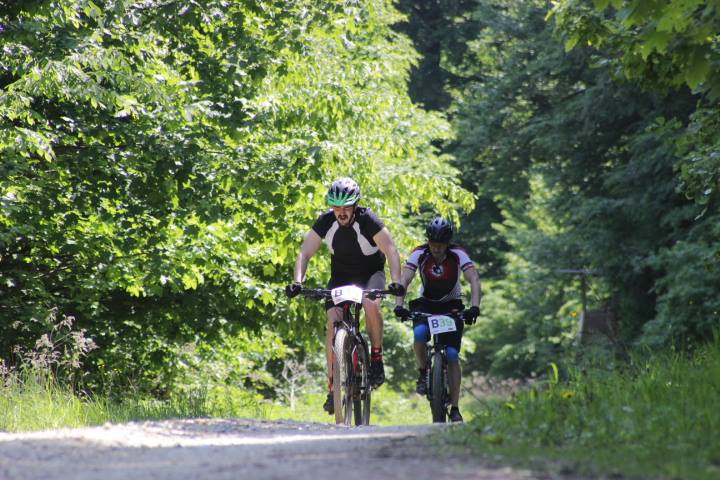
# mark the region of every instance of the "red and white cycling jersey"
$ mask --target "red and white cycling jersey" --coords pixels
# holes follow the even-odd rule
[[[445,260],[439,264],[435,262],[427,244],[423,244],[412,251],[404,267],[415,271],[419,270],[422,283],[421,296],[433,302],[443,302],[461,298],[460,278],[462,273],[470,268],[474,268],[474,264],[461,246],[453,244],[449,245]]]

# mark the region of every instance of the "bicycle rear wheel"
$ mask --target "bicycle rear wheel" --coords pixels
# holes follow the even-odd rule
[[[431,393],[430,404],[433,423],[445,423],[447,419],[446,399],[447,395],[447,390],[446,371],[444,367],[444,358],[440,352],[435,352],[432,357],[432,362],[430,374],[430,383]]]
[[[367,346],[364,344],[356,344],[353,359],[357,358],[355,366],[355,384],[353,400],[353,409],[355,425],[369,425],[370,416],[371,390],[369,383],[369,362]]]
[[[354,375],[352,357],[352,342],[347,330],[340,328],[336,333],[334,343],[334,348],[335,358],[333,366],[333,391],[334,407],[336,424],[340,424],[351,425],[352,420]]]

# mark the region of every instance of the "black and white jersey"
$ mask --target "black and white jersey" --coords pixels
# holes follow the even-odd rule
[[[350,225],[342,226],[338,223],[332,209],[322,214],[316,221],[312,228],[323,240],[330,250],[331,254],[331,278],[356,279],[364,282],[375,272],[384,270],[385,257],[372,238],[384,228],[384,223],[367,207],[355,207],[355,217]]]
[[[445,260],[439,264],[435,262],[427,244],[414,248],[406,263],[405,267],[415,271],[419,270],[422,283],[422,297],[433,302],[442,302],[461,299],[461,292],[460,279],[461,273],[475,266],[463,248],[459,245],[449,244]]]

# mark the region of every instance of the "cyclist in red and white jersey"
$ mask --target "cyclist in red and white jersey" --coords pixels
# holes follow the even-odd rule
[[[481,297],[481,287],[478,274],[472,261],[460,245],[450,243],[453,235],[453,225],[447,220],[437,216],[428,225],[426,229],[427,243],[414,249],[403,267],[401,283],[407,289],[418,270],[422,283],[421,296],[409,302],[409,310],[403,307],[404,297],[396,297],[395,315],[401,318],[407,318],[411,310],[433,314],[444,314],[464,311],[460,280],[462,275],[471,286],[471,307],[463,313],[465,322],[456,319],[456,331],[439,334],[439,341],[447,347],[449,389],[451,400],[450,420],[454,422],[463,422],[458,406],[461,375],[459,356],[464,323],[473,324],[479,314],[479,305]],[[426,376],[427,354],[427,345],[430,335],[427,319],[414,320],[414,348],[419,373],[416,390],[419,394],[427,394]]]

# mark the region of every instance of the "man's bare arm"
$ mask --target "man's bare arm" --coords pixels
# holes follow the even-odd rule
[[[401,271],[399,254],[387,228],[384,228],[374,236],[373,239],[378,247],[386,257],[388,261],[392,282],[401,283]]]
[[[403,267],[402,270],[401,283],[407,290],[414,277],[416,272],[412,268]],[[405,296],[396,296],[396,305],[400,306],[403,305]]]
[[[322,238],[312,229],[306,234],[295,263],[293,281],[302,283],[305,279],[305,275],[310,258],[318,251],[322,244]]]
[[[463,272],[464,278],[470,283],[471,289],[471,306],[479,306],[481,295],[481,285],[479,277],[477,271],[473,266]]]

